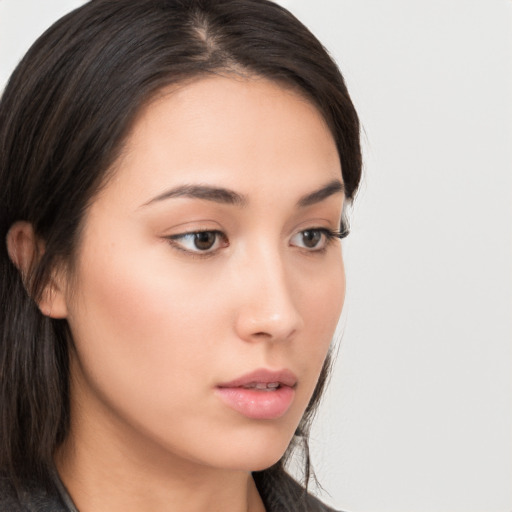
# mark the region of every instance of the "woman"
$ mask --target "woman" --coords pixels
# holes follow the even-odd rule
[[[330,510],[297,485],[285,472],[286,457],[298,441],[307,449],[308,428],[327,376],[329,347],[343,302],[345,281],[339,239],[346,235],[342,212],[357,190],[361,171],[358,119],[338,69],[317,40],[289,12],[269,1],[253,0],[93,0],[58,21],[34,44],[9,81],[0,103],[0,201],[2,305],[0,466],[2,471],[1,510],[116,511],[220,510],[241,511]]]

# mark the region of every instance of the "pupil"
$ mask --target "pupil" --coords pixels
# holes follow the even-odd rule
[[[194,244],[197,249],[204,250],[210,249],[213,245],[215,243],[216,235],[214,232],[200,232],[195,234]]]
[[[321,238],[321,234],[319,231],[315,231],[311,230],[312,231],[305,231],[303,234],[304,245],[309,248],[312,248],[316,246],[319,242]]]

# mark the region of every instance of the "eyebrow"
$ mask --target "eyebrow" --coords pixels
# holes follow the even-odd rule
[[[247,197],[232,190],[226,188],[207,185],[194,185],[186,184],[168,190],[158,195],[142,205],[144,207],[154,203],[173,198],[179,198],[183,197],[199,199],[242,207],[245,207],[248,203]],[[344,186],[342,182],[335,179],[319,189],[303,196],[297,201],[297,208],[304,208],[320,202],[333,195],[344,192]]]
[[[320,202],[335,194],[344,193],[345,189],[344,185],[340,180],[335,179],[319,189],[313,192],[301,197],[297,203],[298,208],[304,208]]]
[[[243,207],[247,204],[247,198],[244,196],[234,191],[225,188],[206,185],[182,185],[169,190],[155,197],[141,206],[145,206],[157,202],[172,198],[186,197],[200,199]]]

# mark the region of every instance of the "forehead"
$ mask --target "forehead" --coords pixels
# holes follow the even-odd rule
[[[311,188],[330,179],[341,179],[341,170],[336,145],[327,124],[316,106],[296,91],[283,85],[259,78],[223,77],[218,76],[205,78],[163,90],[140,112],[126,141],[123,152],[116,165],[117,182],[121,181],[135,185],[139,192],[149,195],[158,193],[161,188],[178,183],[199,182],[221,184],[239,189],[243,193],[272,184],[279,186],[301,185]]]

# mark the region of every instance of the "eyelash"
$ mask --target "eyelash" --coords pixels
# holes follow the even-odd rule
[[[166,237],[172,247],[193,257],[204,258],[212,257],[222,248],[229,246],[229,242],[225,234],[218,230],[198,230],[174,235]],[[310,232],[318,232],[325,237],[325,244],[319,249],[303,247],[297,247],[308,253],[323,254],[335,239],[342,239],[349,235],[349,229],[342,223],[340,231],[336,231],[321,227],[311,227],[297,232],[294,236]],[[195,237],[202,234],[213,234],[215,238],[213,245],[217,243],[219,239],[226,244],[214,249],[207,249],[203,251],[199,250],[192,250],[184,248],[178,241],[190,237]]]

